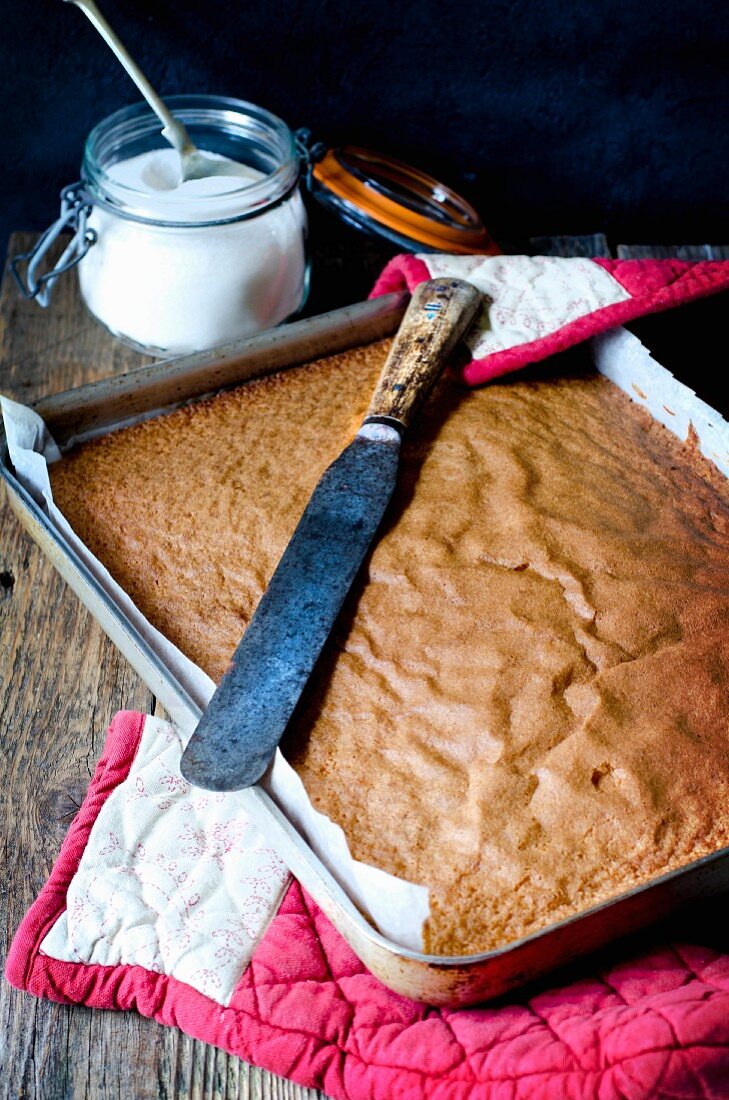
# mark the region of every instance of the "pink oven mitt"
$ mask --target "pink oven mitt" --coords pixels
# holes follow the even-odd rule
[[[589,961],[580,979],[529,996],[518,992],[495,1005],[454,1011],[429,1008],[393,994],[371,976],[246,819],[237,794],[214,795],[190,788],[179,776],[180,740],[174,728],[157,719],[124,711],[115,717],[88,794],[68,833],[52,874],[14,937],[6,972],[11,984],[39,996],[108,1009],[133,1009],[297,1082],[349,1100],[515,1100],[519,1098],[629,1100],[659,1097],[705,1100],[729,1096],[729,957],[702,946],[665,945],[599,973]]]
[[[448,1100],[491,1100],[587,1098],[729,1097],[729,958],[705,947],[668,945],[599,974],[587,963],[582,979],[529,997],[517,993],[497,1006],[455,1011],[426,1008],[390,992],[371,976],[249,823],[236,793],[215,795],[190,788],[179,774],[180,740],[172,726],[141,714],[122,713],[112,722],[103,756],[49,880],[15,936],[7,964],[8,980],[21,989],[60,1001],[138,1011],[303,1084],[349,1100],[438,1097]],[[397,256],[380,276],[373,295],[413,286],[432,276],[454,274],[476,283],[489,303],[470,339],[472,356],[465,379],[475,385],[633,318],[729,287],[729,263],[500,256],[432,256]]]
[[[413,290],[420,282],[434,277],[453,276],[468,280],[483,292],[486,305],[467,340],[472,359],[463,372],[466,383],[480,384],[565,349],[611,327],[729,288],[729,260],[687,262],[674,259],[641,259],[627,260],[577,257],[507,256],[423,254],[395,256],[387,265],[374,286],[371,297],[405,289]]]

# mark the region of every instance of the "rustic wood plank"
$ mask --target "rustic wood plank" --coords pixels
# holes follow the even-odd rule
[[[617,248],[617,258],[622,259],[665,258],[675,258],[688,261],[729,259],[729,245],[712,245],[706,244],[696,245],[626,245],[620,244]]]
[[[609,258],[611,254],[607,239],[603,233],[596,233],[582,236],[572,236],[568,235],[532,238],[529,243],[531,252],[536,255],[571,257],[604,257]]]
[[[0,782],[6,886],[0,897],[0,950],[3,966],[10,938],[47,877],[67,829],[83,797],[103,743],[104,731],[115,711],[126,707],[162,713],[156,700],[24,532],[10,510],[3,491],[0,503]],[[2,980],[0,990],[0,1097],[10,1100],[78,1100],[90,1097],[118,1100],[315,1100],[321,1094],[292,1084],[134,1013],[113,1013],[55,1004],[17,992]],[[122,346],[85,314],[72,276],[57,283],[52,306],[47,311],[21,299],[11,279],[5,277],[0,295],[0,391],[24,402],[146,363],[147,358]],[[9,254],[26,249],[33,235],[13,234]]]
[[[65,275],[54,286],[52,304],[44,310],[34,302],[22,299],[10,274],[6,272],[0,296],[0,376],[3,392],[25,402],[111,374],[120,373],[153,360],[124,346],[88,315],[80,298],[74,273]],[[35,238],[35,234],[13,233],[9,240],[8,257],[28,249]]]

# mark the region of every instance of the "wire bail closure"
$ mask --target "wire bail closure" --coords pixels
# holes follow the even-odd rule
[[[327,152],[327,145],[322,142],[313,142],[311,130],[307,128],[300,128],[294,134],[296,149],[299,156],[307,189],[310,193],[312,189],[313,172],[316,164],[323,159]]]
[[[50,304],[53,286],[60,276],[74,267],[82,260],[97,240],[96,230],[87,228],[87,221],[94,203],[82,181],[77,181],[61,190],[61,209],[59,218],[42,233],[30,251],[13,256],[9,266],[22,296],[27,299],[34,299],[44,308]],[[315,142],[309,129],[301,128],[294,134],[296,146],[307,187],[311,192],[314,166],[326,155],[327,147],[323,142]],[[43,260],[61,233],[69,229],[73,232],[71,240],[51,270],[38,274]],[[23,274],[22,264],[27,265]]]
[[[52,289],[57,278],[78,264],[97,240],[96,230],[87,228],[87,219],[94,204],[81,180],[64,188],[61,192],[61,212],[59,217],[39,238],[31,250],[13,257],[10,263],[10,269],[23,297],[27,299],[35,299],[44,308],[50,304]],[[68,229],[73,230],[71,239],[52,269],[42,274],[38,273],[43,259],[61,233]],[[28,263],[24,274],[20,271],[22,263]]]

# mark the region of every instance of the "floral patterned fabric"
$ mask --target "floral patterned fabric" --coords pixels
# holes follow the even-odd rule
[[[8,980],[36,995],[105,1008],[133,1009],[341,1100],[584,1100],[643,1100],[674,1097],[690,1100],[729,1099],[729,957],[704,946],[666,945],[598,972],[586,962],[578,979],[527,995],[518,992],[494,1005],[460,1010],[433,1009],[395,995],[370,975],[312,901],[294,882],[255,946],[255,934],[261,931],[256,887],[247,873],[246,837],[269,890],[281,871],[254,834],[241,825],[231,804],[182,809],[198,796],[183,790],[169,765],[176,735],[164,724],[134,713],[121,713],[110,727],[104,755],[46,886],[16,934],[8,961]],[[134,931],[117,908],[111,923],[101,895],[86,892],[97,866],[103,883],[134,870],[131,900],[159,915],[143,923],[147,939],[134,940]],[[217,872],[232,887],[229,912],[206,924],[197,910],[209,897],[183,876],[186,863],[200,859],[215,880]],[[156,805],[150,839],[136,852],[140,823],[110,841],[109,826],[136,806],[138,813]],[[200,948],[213,958],[220,974],[239,971],[230,997],[201,973]],[[77,927],[73,907],[81,904],[83,936],[73,933],[75,958],[60,931]],[[125,955],[113,962],[108,952],[146,951],[149,965]],[[191,962],[187,962],[179,937],[190,934]],[[172,950],[158,930],[170,926]],[[51,953],[66,942],[66,958]],[[98,850],[100,864],[84,855]],[[170,903],[159,904],[158,886]]]
[[[729,261],[682,261],[674,259],[623,260],[533,256],[457,256],[440,254],[397,255],[385,266],[372,291],[371,298],[393,291],[412,290],[422,281],[450,275],[471,281],[484,295],[484,307],[466,339],[472,358],[464,370],[464,380],[471,385],[480,384],[554,354],[602,332],[646,314],[671,308],[696,298],[729,289]]]

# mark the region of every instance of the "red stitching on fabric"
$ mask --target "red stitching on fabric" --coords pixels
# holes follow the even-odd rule
[[[560,1047],[567,1051],[571,1057],[575,1060],[579,1069],[584,1072],[592,1072],[583,1064],[579,1054],[570,1045],[564,1038],[557,1033],[548,1019],[540,1013],[529,1002],[529,1008],[539,1022],[540,1021],[554,1038]]]
[[[277,980],[266,975],[256,976],[255,958],[236,988],[237,994],[250,990],[252,1008],[234,1005],[225,1008],[175,979],[154,975],[138,966],[92,966],[82,963],[66,963],[35,953],[30,979],[38,990],[69,1002],[83,998],[90,1004],[147,1009],[142,1013],[169,1025],[181,1021],[191,1034],[224,1045],[226,1036],[237,1048],[234,1052],[289,1076],[293,1065],[303,1085],[318,1082],[329,1092],[349,1094],[348,1077],[358,1098],[374,1087],[374,1076],[357,1077],[358,1067],[394,1075],[393,1085],[404,1095],[406,1088],[432,1092],[426,1082],[434,1083],[439,1095],[467,1099],[492,1096],[491,1085],[525,1083],[529,1090],[572,1078],[581,1095],[595,1095],[601,1081],[621,1069],[630,1078],[627,1067],[650,1055],[676,1053],[688,1073],[690,1052],[721,1051],[729,1063],[729,1025],[726,1042],[678,1044],[674,1028],[663,1012],[667,1005],[650,1003],[650,992],[631,1005],[603,978],[602,983],[616,995],[625,1007],[607,1006],[604,1010],[616,1013],[616,1022],[625,1026],[636,1012],[647,1020],[665,1021],[678,1048],[662,1045],[620,1058],[596,1070],[585,1069],[580,1056],[532,1003],[517,1006],[516,1033],[468,1051],[455,1030],[459,1014],[407,1003],[412,1012],[411,1019],[392,1022],[399,1040],[432,1016],[442,1021],[463,1061],[455,1062],[446,1075],[417,1065],[392,1064],[376,1056],[371,1061],[354,1040],[366,1033],[353,1028],[360,1002],[350,999],[341,983],[347,977],[367,974],[362,963],[338,976],[331,952],[336,934],[305,892],[294,884],[296,910],[282,915],[300,919],[308,934],[316,938],[329,978]],[[310,983],[332,991],[350,1011],[332,1039],[300,1026],[283,1025],[264,1019],[259,987],[293,989]],[[504,1074],[498,1056],[512,1040],[523,1039],[531,1030],[546,1043],[545,1050],[573,1063],[566,1069],[546,1068]],[[701,978],[676,946],[671,946],[687,978],[676,989],[695,982],[688,1004],[707,1006],[706,1022],[729,1021],[729,990],[709,978]],[[597,1036],[600,1011],[589,1014],[585,1037]],[[274,1047],[288,1036],[299,1037],[286,1052],[287,1064],[281,1064],[283,1046]],[[115,978],[114,983],[102,977],[95,988],[93,976],[101,971]],[[503,1072],[494,1075],[488,1064],[496,1060]],[[300,1039],[308,1049],[295,1048]],[[229,1030],[235,1020],[235,1037]],[[141,734],[144,718],[139,716]],[[636,1078],[636,1086],[646,1095]]]
[[[477,1077],[477,1085],[487,1085],[500,1082],[516,1082],[528,1078],[543,1078],[548,1081],[557,1077],[565,1078],[571,1076],[579,1077],[582,1081],[596,1080],[645,1056],[665,1052],[682,1054],[693,1050],[721,1050],[729,1055],[729,1048],[726,1043],[715,1043],[703,1042],[683,1046],[677,1051],[669,1047],[660,1046],[649,1048],[637,1054],[628,1055],[597,1070],[587,1070],[580,1068],[534,1070],[505,1075]],[[383,1068],[400,1074],[407,1073],[432,1081],[441,1080],[441,1075],[432,1074],[420,1067],[405,1067],[380,1061],[370,1062],[361,1055],[347,1051],[336,1041],[323,1040],[304,1030],[288,1026],[284,1028],[254,1015],[246,1009],[229,1007],[221,1010],[221,1015],[231,1013],[253,1021],[276,1034],[285,1035],[291,1032],[316,1041],[319,1051],[330,1049],[338,1052],[347,1059],[353,1059],[367,1067]],[[471,1089],[474,1083],[462,1081],[451,1082],[456,1087],[462,1085]],[[200,994],[200,998],[220,1009],[219,1005]],[[85,963],[68,964],[74,968],[85,968]],[[128,971],[145,971],[138,967],[123,967]],[[717,996],[728,997],[724,990],[715,990]],[[122,968],[115,967],[99,968],[111,971]],[[474,1096],[473,1090],[465,1095]],[[729,1018],[729,1002],[726,1013]]]
[[[621,1004],[627,1007],[631,1007],[630,1004],[624,996],[602,975],[597,975],[598,979],[606,988],[609,991],[616,996]]]

